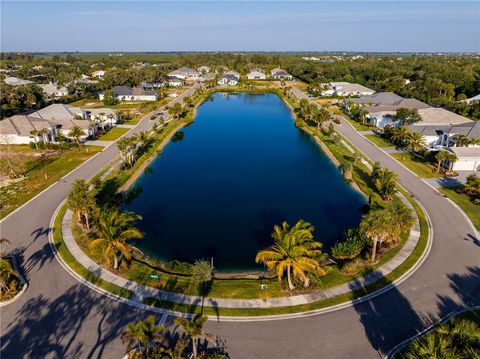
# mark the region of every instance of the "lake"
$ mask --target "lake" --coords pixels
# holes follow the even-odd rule
[[[272,244],[271,233],[274,225],[286,220],[292,225],[301,218],[313,224],[315,239],[323,243],[326,250],[349,227],[358,225],[361,216],[360,209],[365,203],[364,198],[344,181],[339,171],[326,156],[311,137],[295,127],[292,112],[276,94],[215,93],[199,107],[193,124],[183,129],[184,138],[168,144],[135,183],[142,191],[125,207],[143,216],[139,226],[147,235],[136,245],[149,256],[163,260],[176,259],[191,261],[202,258],[210,260],[213,256],[214,265],[218,270],[229,271],[262,269],[254,262],[257,251]]]

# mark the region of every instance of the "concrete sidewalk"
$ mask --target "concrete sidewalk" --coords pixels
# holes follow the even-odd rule
[[[418,242],[420,235],[420,226],[417,218],[406,242],[397,255],[391,260],[369,274],[354,281],[324,290],[315,291],[311,293],[286,297],[263,299],[231,299],[194,296],[165,291],[139,284],[116,275],[98,264],[88,257],[78,245],[73,236],[71,229],[72,212],[68,209],[62,221],[62,231],[63,239],[67,248],[81,265],[102,279],[123,288],[131,290],[134,294],[131,300],[142,303],[148,297],[180,304],[197,305],[203,304],[208,307],[241,308],[266,308],[292,306],[311,303],[323,299],[330,298],[356,290],[373,283],[390,273],[407,259]],[[413,208],[409,201],[401,195],[402,200],[409,208]]]

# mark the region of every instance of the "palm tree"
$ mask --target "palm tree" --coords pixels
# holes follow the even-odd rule
[[[113,120],[115,119],[115,115],[114,114],[111,114],[107,115],[107,117],[108,121],[109,119],[109,124],[111,128],[113,125]]]
[[[393,198],[393,196],[396,191],[396,185],[397,175],[387,169],[381,169],[378,173],[376,178],[374,184],[377,190],[381,196],[386,202],[390,202]]]
[[[447,160],[449,153],[450,152],[442,150],[436,154],[435,158],[437,161],[437,172],[440,173],[440,168],[443,163]]]
[[[373,240],[371,260],[373,262],[375,261],[378,243],[382,244],[383,243],[395,240],[397,227],[395,225],[395,220],[390,212],[386,209],[381,209],[377,210],[372,210],[368,212],[368,214],[363,217],[359,227],[361,233]]]
[[[451,171],[454,163],[458,160],[458,159],[455,153],[449,152],[447,152],[446,161],[448,164],[448,170]]]
[[[77,125],[73,125],[69,132],[69,136],[74,138],[78,146],[80,146],[80,137],[81,137],[87,134],[85,132],[80,126]]]
[[[148,132],[146,131],[142,131],[134,135],[134,141],[139,144],[142,148],[146,147],[150,141],[150,136]]]
[[[156,320],[155,316],[149,315],[146,319],[133,323],[129,323],[126,330],[122,333],[121,338],[122,342],[127,344],[127,351],[130,358],[148,358],[152,357],[153,352],[159,345],[168,344],[163,334],[167,329],[163,326],[155,324]]]
[[[343,177],[348,180],[352,178],[352,172],[353,166],[350,161],[342,164],[341,169]]]
[[[34,141],[35,145],[35,149],[38,149],[37,140],[38,140],[37,135],[38,137],[38,131],[34,129],[30,131],[30,135],[33,136]]]
[[[388,209],[395,220],[394,224],[398,227],[397,233],[401,233],[409,231],[415,222],[415,220],[412,214],[412,210],[406,206],[401,202],[397,202],[390,205]]]
[[[135,138],[133,137],[121,137],[117,142],[117,146],[120,152],[121,152],[122,160],[126,163],[131,166],[133,163],[135,151]]]
[[[451,348],[451,340],[448,338],[443,338],[438,336],[433,333],[429,333],[424,337],[420,339],[413,342],[410,348],[406,351],[405,356],[406,359],[458,359],[464,358],[462,357]]]
[[[416,152],[422,149],[426,146],[426,142],[424,136],[421,134],[416,132],[412,132],[407,135],[405,141],[407,148],[413,152]]]
[[[67,202],[70,208],[76,213],[77,217],[77,221],[81,222],[82,214],[85,219],[85,223],[88,231],[90,230],[89,217],[95,207],[95,201],[90,191],[87,183],[83,179],[79,179],[74,182],[71,192],[67,195]]]
[[[102,245],[105,262],[110,266],[110,261],[113,255],[114,263],[113,269],[118,269],[119,255],[121,255],[130,261],[131,257],[131,252],[135,251],[142,252],[138,249],[127,242],[132,239],[142,239],[144,235],[142,231],[134,226],[135,222],[143,217],[132,212],[122,212],[115,208],[114,210],[106,211],[102,213],[99,219],[97,231],[97,238],[89,244],[93,248]]]
[[[199,340],[205,340],[214,343],[214,339],[211,335],[203,333],[203,327],[206,321],[207,321],[207,317],[203,316],[200,314],[196,314],[191,320],[181,317],[177,318],[175,321],[182,329],[187,336],[191,339],[192,343],[192,348],[193,358],[197,358],[197,346]]]
[[[288,286],[291,291],[294,287],[291,276],[293,271],[293,276],[304,281],[304,287],[308,287],[309,283],[309,279],[306,273],[309,272],[325,274],[315,257],[321,254],[321,243],[314,241],[312,233],[314,229],[310,224],[300,219],[292,228],[287,222],[283,222],[281,227],[275,224],[272,236],[274,240],[274,245],[264,250],[258,252],[256,258],[257,263],[263,263],[271,270],[276,270],[279,281],[281,281],[286,270],[287,276]]]
[[[406,139],[410,133],[409,129],[405,126],[400,126],[392,130],[392,132],[391,139],[396,143],[400,145],[402,145],[405,143]]]
[[[10,282],[12,278],[16,276],[16,272],[10,260],[0,258],[0,289],[3,293],[3,291],[8,291]]]
[[[178,102],[173,105],[174,106],[169,107],[168,111],[174,118],[174,119],[179,117],[179,116],[183,111],[183,109],[181,105]]]
[[[453,140],[453,144],[457,147],[465,147],[469,145],[471,141],[470,140],[467,136],[462,134],[457,134],[459,135],[455,135],[452,140]]]

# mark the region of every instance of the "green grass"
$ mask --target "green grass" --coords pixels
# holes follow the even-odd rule
[[[99,141],[113,141],[117,139],[130,130],[129,128],[113,127],[105,134],[98,138]]]
[[[471,310],[459,314],[454,316],[450,318],[442,324],[449,323],[451,323],[454,319],[463,320],[469,321],[475,323],[480,326],[480,311],[478,310]],[[394,358],[397,359],[403,359],[405,358],[404,354],[410,349],[413,343],[423,337],[423,336],[419,338],[418,338],[413,341],[408,345],[401,350]],[[435,333],[438,329],[436,328],[429,332],[430,333]]]
[[[343,113],[343,117],[358,131],[370,131],[374,129],[375,128],[365,125],[364,125],[352,119],[347,115]]]
[[[441,176],[433,171],[436,169],[433,165],[423,162],[414,159],[410,153],[402,152],[398,153],[394,153],[390,155],[400,162],[420,177],[423,178],[437,178]]]
[[[26,179],[22,181],[2,188],[0,192],[0,201],[2,204],[0,211],[0,218],[4,217],[68,173],[104,148],[97,146],[83,146],[80,148],[74,148],[67,150],[59,150],[45,152],[45,156],[36,157],[30,160],[25,163],[25,173]],[[35,150],[31,150],[28,146],[10,146],[10,149],[4,151],[11,151],[17,155],[35,153],[41,153]]]
[[[133,295],[132,291],[125,289],[103,280],[85,268],[79,263],[77,261],[69,251],[63,241],[61,230],[62,219],[67,209],[66,204],[60,209],[56,218],[55,217],[53,232],[53,239],[55,247],[62,258],[70,268],[83,278],[96,285],[112,293],[128,299]]]
[[[369,134],[364,136],[377,146],[383,148],[394,148],[395,146],[388,142],[383,138],[382,137],[375,134]]]
[[[445,195],[458,205],[467,215],[470,219],[476,228],[476,229],[480,231],[480,206],[475,204],[471,202],[469,197],[465,194],[457,193],[455,189],[451,188],[440,188],[439,191]]]

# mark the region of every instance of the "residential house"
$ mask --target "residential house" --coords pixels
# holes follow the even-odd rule
[[[15,77],[6,77],[4,80],[5,83],[12,86],[21,86],[30,85],[34,83],[31,81],[25,80]]]
[[[456,155],[457,159],[452,165],[451,169],[454,171],[480,171],[480,147],[451,147],[447,149]]]
[[[447,147],[453,146],[455,137],[459,135],[463,135],[471,139],[476,139],[480,141],[480,121],[470,121],[454,125],[420,125],[416,124],[409,126],[410,131],[416,132],[422,134],[430,147],[438,146]]]
[[[267,78],[265,74],[262,72],[256,69],[252,69],[247,75],[247,79],[250,80],[264,80]]]
[[[206,66],[202,66],[197,69],[197,72],[203,75],[209,73],[210,73],[211,70],[210,67]]]
[[[168,86],[173,87],[179,87],[183,85],[183,81],[176,77],[168,77],[167,80]]]
[[[188,67],[182,67],[178,69],[169,73],[168,76],[171,77],[175,77],[179,79],[186,80],[194,80],[198,79],[199,75],[197,71],[192,69]]]
[[[240,74],[237,72],[233,71],[229,71],[222,75],[218,80],[218,84],[221,85],[227,85],[234,86],[238,84],[240,78]]]
[[[54,83],[50,83],[48,84],[44,84],[38,85],[42,88],[43,92],[47,97],[52,98],[58,98],[66,96],[68,96],[69,92],[69,91],[66,86],[58,86],[58,85]]]
[[[99,78],[99,79],[103,79],[105,75],[105,71],[103,70],[97,70],[99,71],[95,71],[92,73],[92,77]]]
[[[358,98],[349,99],[348,102],[358,104],[363,104],[373,106],[377,106],[392,105],[404,99],[404,98],[394,93],[390,92],[381,92],[377,93],[373,93],[366,95],[362,96]]]
[[[91,109],[87,111],[87,116],[96,123],[100,124],[102,126],[100,127],[105,126],[112,127],[116,125],[119,119],[119,115],[112,109],[108,108],[101,108],[97,109]]]
[[[140,87],[145,88],[162,88],[166,86],[166,83],[162,82],[142,82],[140,85]]]
[[[116,99],[122,101],[156,101],[159,95],[154,91],[149,91],[144,89],[140,87],[131,88],[126,86],[115,86],[112,91]],[[104,99],[104,92],[99,93],[99,99],[102,100]]]
[[[449,125],[455,125],[473,122],[467,118],[444,109],[440,108],[429,107],[429,108],[418,109],[418,112],[422,119],[420,122],[416,123],[416,125],[438,125],[442,126]]]
[[[276,80],[292,80],[293,76],[280,68],[275,68],[271,70],[271,77]]]
[[[396,125],[397,123],[394,119],[394,117],[396,113],[396,111],[381,111],[377,112],[372,112],[367,115],[368,122],[376,127],[383,129],[385,126],[390,125]]]
[[[87,120],[87,112],[79,108],[61,104],[54,104],[42,109],[31,113],[27,115],[16,115],[0,121],[0,144],[24,144],[39,141],[51,142],[55,141],[55,137],[60,134],[64,136],[69,137],[71,129],[76,125],[84,129],[85,135],[79,139],[83,141],[90,136],[96,133],[97,127]]]

